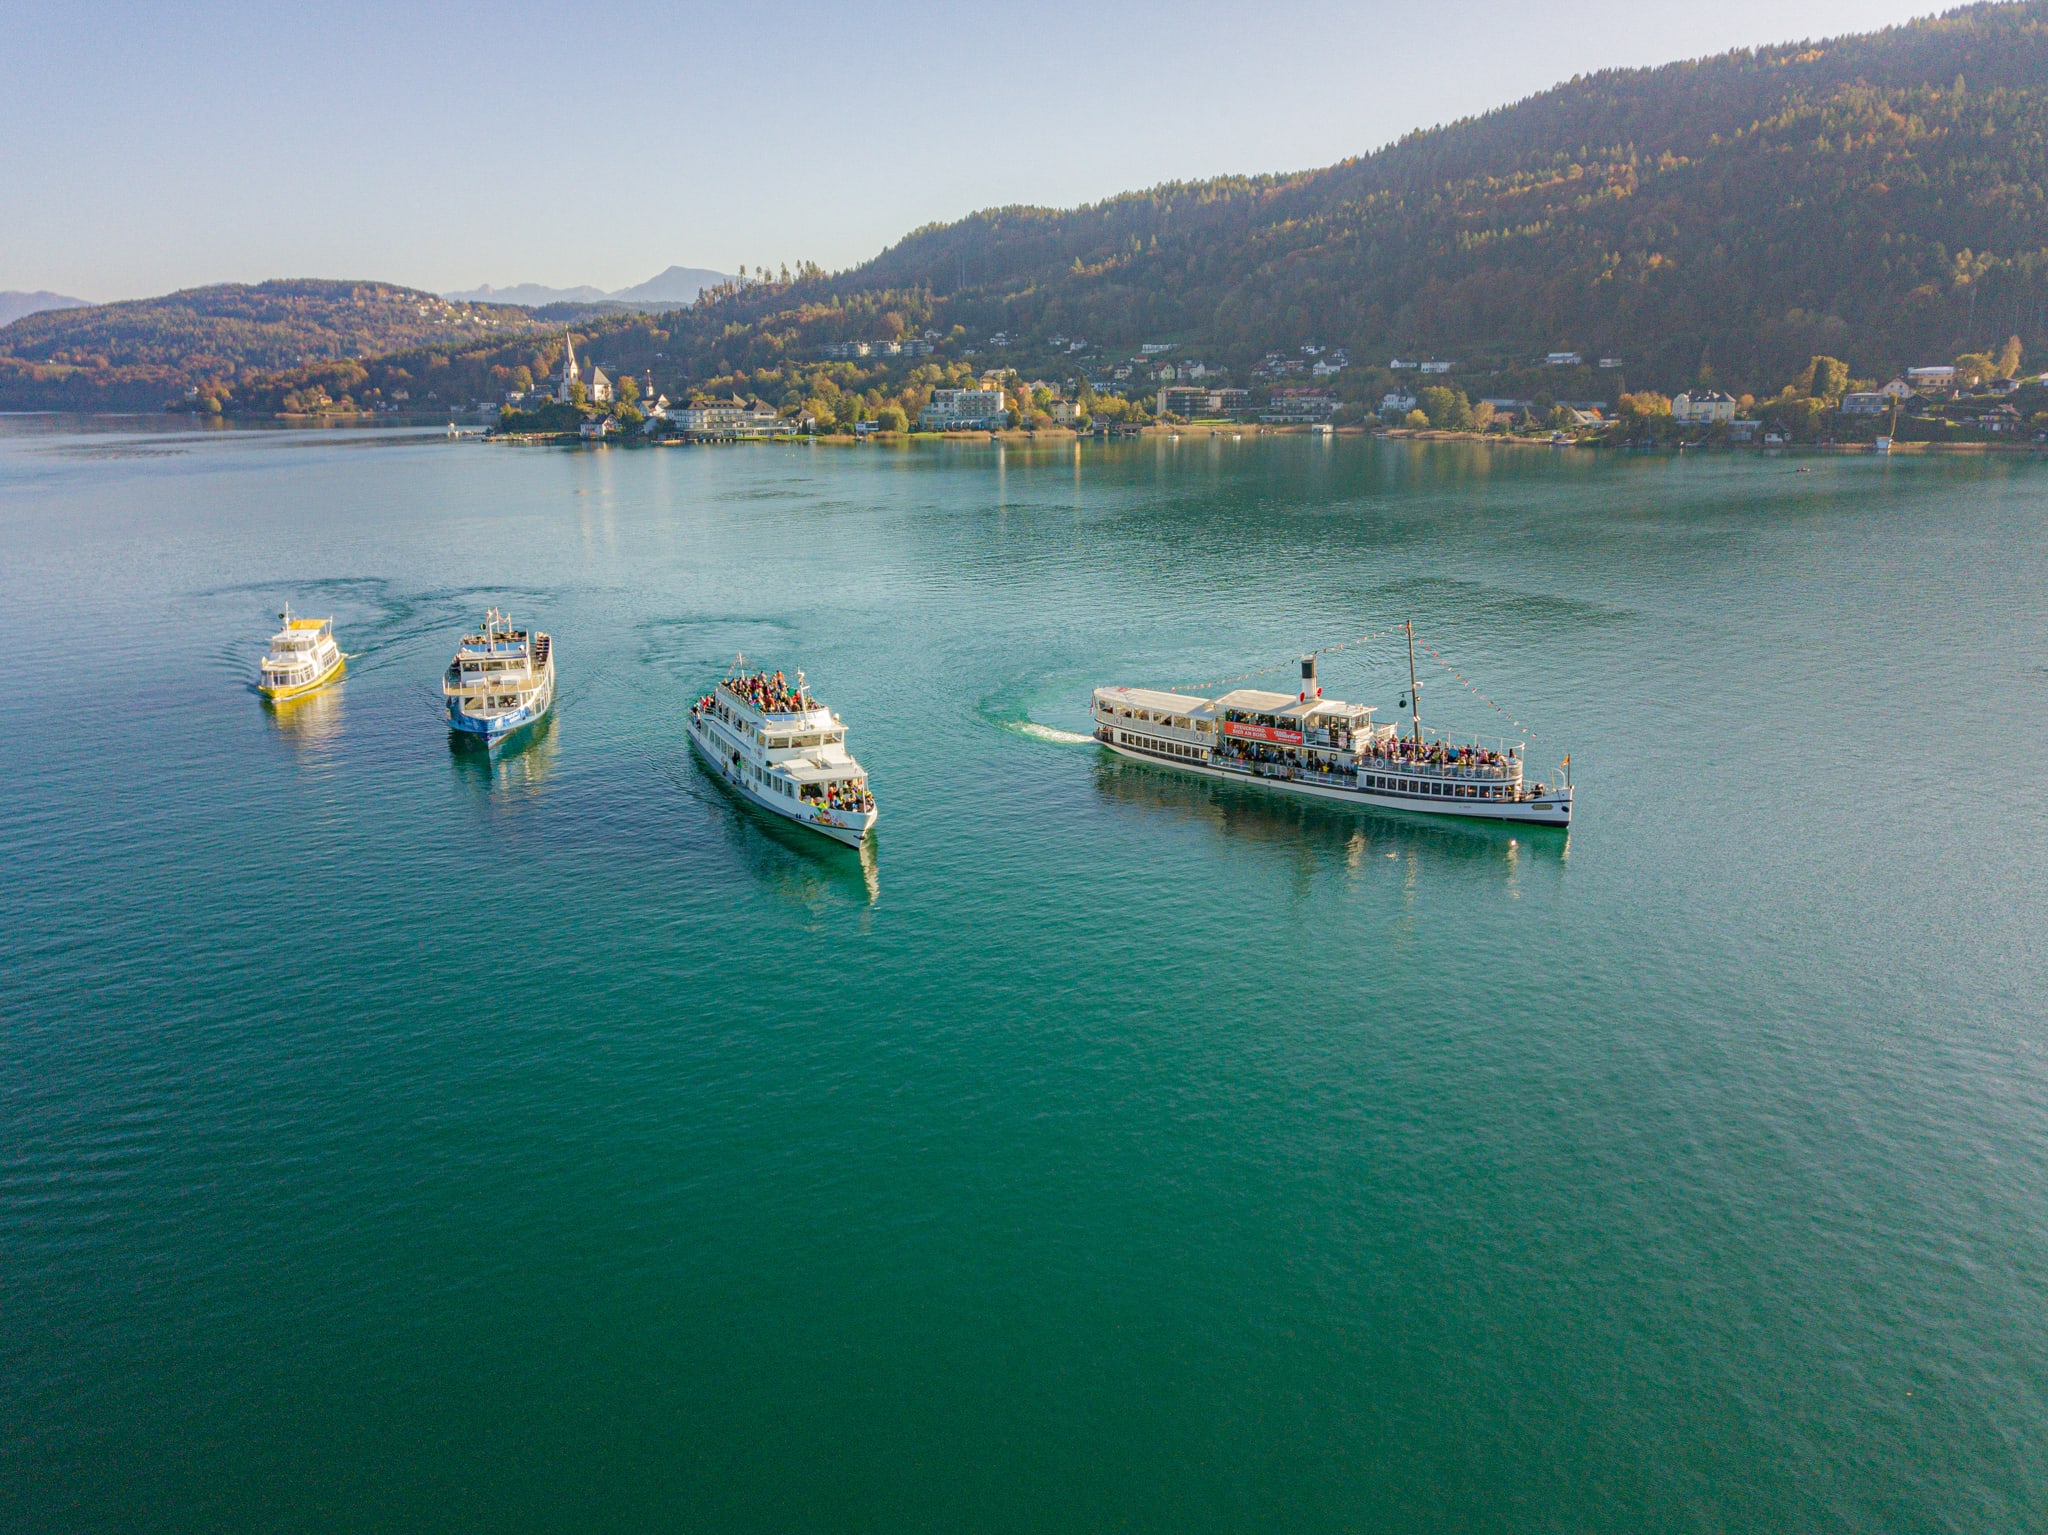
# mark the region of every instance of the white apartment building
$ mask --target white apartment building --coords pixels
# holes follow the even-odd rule
[[[733,400],[696,402],[671,412],[671,419],[687,434],[700,436],[741,439],[763,439],[787,429],[775,410],[764,404]]]
[[[927,430],[1000,430],[1008,424],[1007,405],[1001,388],[977,389],[940,389],[933,392],[931,402],[920,412],[918,425]]]

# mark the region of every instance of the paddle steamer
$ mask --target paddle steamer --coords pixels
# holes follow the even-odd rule
[[[271,638],[269,651],[260,662],[258,691],[273,702],[283,702],[313,693],[341,674],[346,663],[332,632],[332,618],[294,618],[287,606],[279,616],[283,627]]]
[[[862,766],[846,751],[846,728],[839,717],[808,693],[801,670],[793,687],[780,672],[734,672],[692,706],[687,727],[691,743],[729,786],[763,809],[852,847],[859,845],[879,815]]]
[[[516,628],[497,608],[491,608],[480,631],[463,637],[445,674],[442,687],[451,729],[495,747],[518,731],[545,718],[554,701],[555,671],[550,634]]]
[[[1116,686],[1095,689],[1092,705],[1096,739],[1119,755],[1316,798],[1410,812],[1568,828],[1573,804],[1567,756],[1558,785],[1525,782],[1523,749],[1488,750],[1476,745],[1453,743],[1422,729],[1410,634],[1412,730],[1374,721],[1375,709],[1323,697],[1313,654],[1301,661],[1301,687],[1296,695],[1242,688],[1215,698]]]

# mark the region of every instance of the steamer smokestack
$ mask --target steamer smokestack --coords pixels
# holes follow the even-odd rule
[[[1314,655],[1304,656],[1301,662],[1301,702],[1322,696],[1317,675],[1317,663]]]

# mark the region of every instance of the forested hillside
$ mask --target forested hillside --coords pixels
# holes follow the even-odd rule
[[[372,356],[426,343],[502,339],[531,331],[543,323],[519,307],[451,302],[436,295],[385,283],[296,280],[191,289],[154,299],[40,312],[0,328],[0,408],[156,408],[192,385],[327,359]]]
[[[1557,349],[1622,356],[1633,381],[1671,389],[1709,378],[1734,388],[1776,388],[1818,352],[1844,357],[1859,374],[1882,375],[1911,361],[1994,347],[2015,332],[2038,354],[2048,315],[2048,3],[1984,5],[1872,35],[1581,78],[1483,117],[1415,135],[1373,155],[1299,175],[1163,186],[1072,211],[1007,208],[920,231],[848,274],[735,292],[681,325],[677,341],[703,371],[762,364],[835,327],[824,310],[885,289],[927,296],[933,321],[981,336],[1007,331],[1017,351],[1055,333],[1113,347],[1163,340],[1241,367],[1267,350],[1318,340],[1368,358],[1420,352],[1496,367]]]

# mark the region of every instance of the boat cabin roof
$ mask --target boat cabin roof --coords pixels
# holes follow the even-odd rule
[[[793,760],[777,764],[780,771],[801,783],[813,783],[840,780],[861,776],[862,770],[857,764],[851,761],[825,766],[802,760]]]
[[[293,618],[286,625],[286,631],[319,631],[325,629],[332,622],[331,618]]]
[[[500,636],[488,641],[480,636],[465,636],[457,652],[457,659],[515,658],[526,654],[527,647],[524,633],[516,633],[510,636]]]
[[[1369,716],[1373,711],[1372,707],[1354,705],[1341,700],[1319,697],[1303,700],[1298,696],[1248,689],[1228,693],[1214,702],[1217,709],[1264,715],[1301,722],[1320,716],[1350,718],[1361,714]]]
[[[1212,700],[1189,695],[1138,688],[1112,686],[1095,689],[1097,697],[1120,706],[1145,709],[1157,713],[1206,716],[1212,708]]]
[[[1269,714],[1279,714],[1294,708],[1298,701],[1298,695],[1251,689],[1240,689],[1229,693],[1214,701],[1217,708]]]

